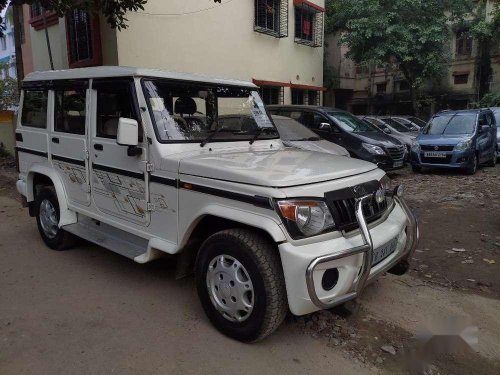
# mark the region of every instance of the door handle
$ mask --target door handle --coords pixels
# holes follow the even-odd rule
[[[55,143],[59,144],[60,141],[59,138],[55,137],[53,137],[52,140],[53,143]]]
[[[101,144],[94,144],[94,146],[93,146],[95,150],[102,151],[103,151],[103,145]]]

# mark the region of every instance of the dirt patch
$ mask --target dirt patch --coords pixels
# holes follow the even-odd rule
[[[15,185],[19,174],[15,171],[16,165],[15,158],[8,156],[6,157],[0,157],[0,195],[9,197],[15,199],[19,200],[20,199],[19,195],[16,190]]]
[[[406,191],[405,196],[411,208],[415,210],[419,219],[421,237],[419,246],[414,257],[411,273],[422,279],[441,285],[469,292],[478,293],[496,298],[500,298],[500,214],[500,166],[480,169],[474,177],[443,171],[432,171],[421,174],[414,174],[408,169],[391,176],[395,182],[404,184]]]

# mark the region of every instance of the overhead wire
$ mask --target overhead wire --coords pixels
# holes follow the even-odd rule
[[[217,5],[214,4],[213,6],[193,11],[178,13],[154,13],[138,11],[136,13],[145,15],[154,16],[179,16],[195,14],[211,10],[225,5],[235,0],[228,0],[224,2],[222,2]]]

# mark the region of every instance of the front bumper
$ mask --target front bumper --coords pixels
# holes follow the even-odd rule
[[[420,151],[419,153],[412,151],[411,156],[411,164],[416,166],[423,167],[441,168],[454,169],[460,169],[467,168],[472,162],[474,154],[472,150],[468,149],[463,151],[451,151],[443,152],[446,156],[446,158],[424,158],[424,151]]]
[[[367,225],[361,207],[363,199],[369,199],[365,197],[356,200],[356,215],[360,229],[353,234],[345,234],[336,238],[326,241],[298,246],[287,242],[279,245],[279,249],[283,265],[289,305],[291,312],[296,315],[304,315],[318,310],[330,308],[355,298],[360,295],[366,284],[380,274],[392,268],[399,262],[410,258],[416,248],[419,234],[417,220],[402,198],[394,197],[395,205],[388,215],[377,222]],[[373,250],[384,245],[397,238],[396,250],[381,262],[372,267]],[[328,291],[324,290],[321,283],[325,271],[335,267],[339,272],[338,282],[332,290]]]

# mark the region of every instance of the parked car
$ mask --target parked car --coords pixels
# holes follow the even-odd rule
[[[343,147],[331,142],[324,140],[305,126],[289,117],[273,115],[272,118],[275,125],[280,135],[280,137],[284,145],[290,147],[294,147],[305,150],[328,153],[334,155],[345,156],[350,157],[349,152]]]
[[[391,117],[381,116],[380,116],[376,118],[378,118],[392,128],[399,132],[407,135],[411,137],[415,137],[415,139],[419,132],[420,131],[413,126],[414,125],[404,123],[400,120],[397,120]]]
[[[377,117],[363,116],[362,119],[368,122],[374,126],[381,131],[385,133],[398,140],[405,145],[407,150],[408,156],[412,145],[416,138],[416,136],[410,135],[409,136],[409,132],[401,132],[399,131],[388,123]]]
[[[423,127],[425,127],[426,123],[425,121],[413,116],[392,116],[390,117],[405,124],[412,126],[416,131],[420,131]]]
[[[499,151],[499,152],[496,157],[500,157],[500,107],[495,107],[490,109],[493,111],[495,117],[497,129],[497,151]]]
[[[474,174],[481,163],[486,163],[491,166],[495,166],[497,158],[498,147],[496,122],[492,111],[488,109],[479,109],[477,110],[449,111],[440,112],[433,117],[423,130],[412,147],[411,162],[413,170],[418,172],[424,167],[455,169],[462,169],[470,174]]]
[[[374,127],[362,121],[348,112],[328,107],[288,105],[272,105],[267,108],[273,114],[293,118],[307,127],[324,139],[332,142],[346,148],[352,157],[372,162],[384,170],[398,169],[404,167],[406,148],[402,143],[386,134],[380,132]]]
[[[153,70],[119,67],[88,68],[30,73],[24,80],[16,132],[19,172],[17,187],[37,224],[42,239],[49,248],[59,250],[71,247],[74,236],[83,238],[143,264],[167,254],[178,256],[177,275],[194,272],[199,299],[210,321],[223,333],[238,340],[251,342],[264,338],[280,325],[289,310],[296,316],[327,309],[357,297],[367,283],[386,271],[401,274],[407,271],[418,240],[418,228],[415,218],[403,199],[401,187],[392,187],[388,176],[373,164],[350,158],[284,147],[254,83]],[[229,118],[243,116],[244,122]]]

